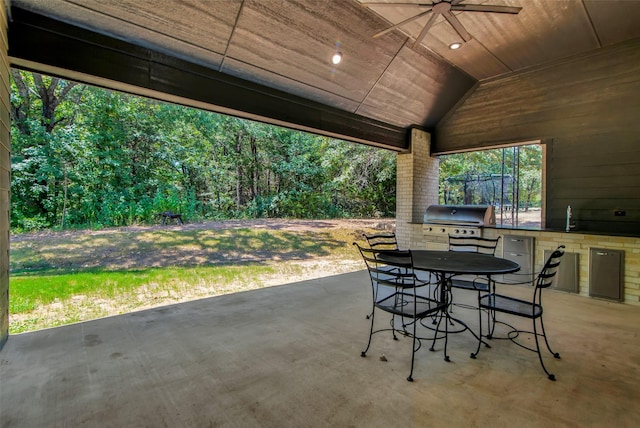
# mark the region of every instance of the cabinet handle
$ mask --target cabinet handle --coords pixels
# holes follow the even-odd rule
[[[602,256],[608,256],[608,252],[596,252],[597,255]]]

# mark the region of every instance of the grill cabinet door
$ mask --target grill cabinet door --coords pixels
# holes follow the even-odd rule
[[[620,250],[615,250],[599,248],[590,248],[590,255],[589,278],[589,296],[598,297],[618,301],[624,300],[623,291],[623,266],[624,252]]]
[[[503,238],[503,258],[514,261],[520,265],[520,269],[517,273],[504,275],[502,279],[506,282],[521,282],[533,280],[534,268],[534,238],[525,236],[505,235]]]

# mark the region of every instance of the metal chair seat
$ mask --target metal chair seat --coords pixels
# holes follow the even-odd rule
[[[481,308],[493,311],[497,311],[517,316],[533,319],[542,316],[543,310],[542,306],[533,302],[493,293],[482,296],[479,301],[479,303]]]
[[[486,282],[474,281],[470,280],[458,279],[454,278],[451,282],[451,286],[455,288],[469,290],[473,290],[478,291],[485,292],[489,291],[489,284]]]
[[[556,381],[555,375],[549,372],[542,357],[540,342],[540,338],[543,338],[547,348],[554,358],[559,359],[560,355],[551,349],[543,321],[542,290],[550,287],[559,267],[561,259],[564,254],[564,245],[560,245],[548,258],[536,279],[532,299],[526,300],[492,292],[478,297],[479,308],[487,311],[492,324],[486,337],[491,339],[497,322],[512,327],[507,338],[520,347],[537,353],[542,368],[547,375],[549,380]],[[532,331],[520,330],[514,328],[505,322],[496,320],[496,312],[532,320]],[[533,335],[535,342],[535,348],[527,345],[516,340],[521,333]],[[482,338],[482,316],[483,310],[479,310],[480,316],[480,338]],[[472,358],[476,357],[480,349],[480,340],[475,353]]]
[[[387,312],[404,317],[416,319],[420,319],[432,314],[443,309],[444,305],[432,299],[422,296],[414,296],[413,293],[399,292],[386,297],[375,303],[375,307]]]
[[[385,331],[391,331],[393,339],[397,340],[396,333],[412,338],[411,370],[407,380],[413,381],[412,377],[416,351],[421,348],[422,340],[432,340],[435,345],[437,339],[445,338],[445,359],[447,359],[447,336],[448,330],[445,323],[444,335],[435,334],[430,338],[418,337],[417,328],[421,320],[427,317],[439,318],[437,332],[448,305],[447,301],[443,302],[434,297],[436,293],[430,292],[429,283],[419,280],[414,272],[412,254],[410,250],[364,248],[355,243],[358,248],[367,267],[372,288],[372,310],[368,317],[371,321],[368,342],[365,349],[361,352],[361,356],[365,357],[371,345],[373,334]],[[375,329],[375,314],[380,311],[391,314],[390,327]]]

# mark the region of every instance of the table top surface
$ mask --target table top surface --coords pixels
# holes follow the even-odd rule
[[[412,250],[413,263],[415,269],[442,273],[455,274],[464,274],[487,275],[512,273],[518,271],[520,268],[519,264],[513,261],[489,255],[476,253],[447,251],[417,250]]]

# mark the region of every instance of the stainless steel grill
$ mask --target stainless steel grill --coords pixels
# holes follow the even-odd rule
[[[446,250],[448,246],[448,236],[482,236],[482,228],[486,226],[495,226],[495,211],[493,205],[431,205],[425,210],[423,221],[423,232],[428,243],[431,248]]]

